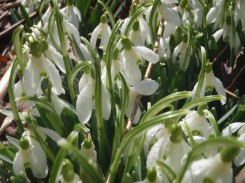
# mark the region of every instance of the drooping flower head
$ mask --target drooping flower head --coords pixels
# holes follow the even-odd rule
[[[13,169],[15,174],[18,175],[21,171],[25,172],[25,169],[29,167],[32,171],[33,175],[37,178],[45,178],[48,174],[48,169],[46,155],[41,145],[32,135],[30,131],[27,131],[23,133],[21,138],[20,141],[19,151],[17,152],[13,161]]]

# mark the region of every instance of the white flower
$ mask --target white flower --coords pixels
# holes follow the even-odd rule
[[[173,25],[179,26],[180,24],[181,26],[181,21],[180,17],[178,13],[175,9],[170,7],[170,4],[173,4],[177,1],[166,1],[162,0],[161,3],[161,4],[158,8],[159,11],[162,15],[163,19]]]
[[[180,124],[182,127],[184,132],[186,133],[186,129],[185,125],[189,125],[188,126],[191,132],[194,131],[201,133],[197,135],[199,135],[205,137],[207,139],[208,139],[212,132],[212,127],[204,115],[199,115],[197,111],[190,111],[186,116],[180,123]]]
[[[81,150],[80,150],[83,155],[89,159],[92,160],[93,163],[96,163],[97,161],[97,151],[96,153],[94,144],[91,139],[85,139],[81,145]]]
[[[78,8],[72,5],[68,5],[62,9],[61,8],[61,12],[65,13],[67,15],[68,19],[69,22],[73,24],[76,28],[78,31],[79,29],[79,24],[81,21],[81,14]]]
[[[137,46],[143,46],[146,44],[144,43],[151,44],[152,39],[151,38],[151,34],[149,26],[145,20],[140,16],[134,23],[132,28],[129,33],[129,38],[134,45]],[[124,21],[124,22],[121,29],[121,33],[123,36],[130,20],[130,18],[126,18]]]
[[[93,107],[94,107],[94,100],[93,100],[95,93],[95,80],[90,76],[90,72],[89,74],[84,73],[79,82],[79,90],[80,92],[77,99],[76,105],[76,109],[79,120],[83,124],[88,122],[91,116]],[[101,88],[102,100],[102,110],[103,118],[106,120],[108,120],[110,116],[111,109],[111,105],[110,98],[109,94],[106,88],[102,82]]]
[[[164,58],[165,60],[169,59],[171,55],[169,43],[170,38],[169,37],[167,38],[161,38],[160,41],[159,50],[158,52],[160,57]]]
[[[112,32],[110,26],[107,24],[106,19],[106,15],[102,15],[100,24],[96,27],[92,33],[90,41],[93,47],[97,47],[96,46],[97,39],[101,39],[100,46],[100,47],[104,48],[103,47],[107,46],[107,44],[109,40],[111,33]]]
[[[204,182],[204,180],[209,180],[209,182],[224,183],[231,183],[232,181],[233,175],[231,166],[231,162],[226,163],[221,160],[221,157],[219,153],[215,156],[207,159],[201,159],[193,162],[185,173],[182,182],[191,183],[197,183]]]
[[[235,122],[233,123],[228,125],[222,132],[222,136],[226,137],[229,136],[233,135],[237,130],[238,137],[237,140],[241,142],[245,142],[245,127],[244,122]],[[245,148],[241,148],[240,153],[236,156],[234,160],[234,164],[238,167],[243,165],[245,162]]]
[[[159,85],[156,81],[149,79],[145,79],[136,84],[135,86],[131,87],[130,86],[129,100],[128,107],[126,113],[127,117],[130,117],[134,107],[135,101],[138,95],[148,96],[154,94],[157,89],[158,89]],[[138,123],[141,115],[141,111],[139,105],[137,109],[136,115],[133,122],[134,124]]]
[[[138,46],[134,47],[129,39],[125,37],[123,37],[121,41],[123,45],[124,49],[121,53],[121,58],[120,58],[122,65],[122,71],[126,81],[129,84],[127,85],[133,86],[140,82],[142,77],[141,72],[138,65],[139,64],[143,62],[142,59],[143,58],[148,61],[153,63],[154,64],[158,62],[159,61],[159,57],[156,53],[151,50],[147,48],[142,46]]]
[[[17,152],[15,157],[13,161],[13,170],[16,175],[18,175],[21,171],[25,172],[25,168],[30,167],[34,176],[38,178],[45,178],[48,174],[48,168],[47,164],[46,155],[39,142],[32,137],[29,131],[27,131],[23,133],[21,142],[20,143],[19,151]]]
[[[200,97],[204,97],[206,91],[211,89],[212,91],[213,87],[214,87],[216,91],[219,95],[223,96],[223,99],[221,101],[222,104],[225,104],[226,102],[226,95],[225,90],[222,83],[218,78],[214,76],[213,72],[212,71],[210,72],[205,72],[204,80],[203,83],[200,94]],[[198,84],[198,82],[197,82],[192,91],[193,98],[196,94]]]
[[[173,54],[173,60],[175,63],[178,57],[178,60],[180,65],[180,69],[184,71],[186,71],[187,67],[188,67],[191,53],[191,50],[189,54],[187,52],[188,46],[187,42],[182,41],[179,45],[175,47]],[[185,55],[188,54],[187,56]]]
[[[32,55],[25,69],[23,77],[23,87],[27,96],[34,96],[37,92],[37,91],[41,90],[41,83],[42,79],[48,77],[50,81],[52,84],[52,90],[55,94],[60,95],[61,93],[65,93],[64,89],[62,87],[62,83],[61,78],[57,69],[47,58],[45,58],[43,54],[38,58]]]
[[[207,14],[206,18],[207,24],[215,23],[214,24],[214,30],[217,29],[220,22],[220,17],[223,6],[224,1],[223,3],[223,1],[219,1],[214,5],[216,6],[211,7],[211,8]]]

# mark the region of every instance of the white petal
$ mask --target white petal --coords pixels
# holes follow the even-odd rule
[[[20,171],[26,172],[25,171],[23,159],[21,156],[21,152],[19,152],[21,151],[17,152],[13,161],[13,170],[16,176],[17,175],[21,172]]]
[[[56,51],[56,50],[53,46],[49,45],[49,48],[45,53],[48,59],[53,61],[58,68],[64,73],[66,73],[64,62],[63,57],[60,53]]]
[[[141,31],[143,36],[145,37],[147,44],[150,44],[151,42],[151,34],[149,26],[146,21],[142,18],[139,18],[140,28]]]
[[[31,138],[31,146],[32,144],[31,150],[30,165],[34,176],[38,178],[45,178],[47,176],[48,172],[48,168],[47,164],[46,155],[40,144],[35,139]]]
[[[82,18],[81,19],[81,14],[78,8],[74,6],[73,9],[78,18],[79,22],[81,22]]]
[[[210,24],[214,22],[219,15],[219,7],[217,6],[215,6],[211,8],[208,13],[206,17],[207,24]]]
[[[160,138],[152,147],[147,157],[146,164],[146,166],[149,170],[149,168],[157,166],[156,165],[156,160],[160,159],[158,160],[162,159],[160,158],[162,154],[162,145],[166,139],[164,138]]]
[[[88,49],[84,44],[80,43],[79,46],[80,49],[85,59],[85,60],[90,61],[92,61],[93,60],[88,50]]]
[[[100,46],[107,46],[111,33],[112,32],[110,26],[107,24],[103,24],[103,26],[101,34],[101,41]]]
[[[39,60],[32,59],[35,57],[31,57],[33,58],[28,62],[24,72],[23,79],[23,88],[27,96],[34,96],[39,89],[40,89],[41,82],[40,69],[42,72],[43,68],[42,64],[43,60],[39,59]]]
[[[123,51],[123,53],[125,52],[121,60],[122,60],[122,68],[123,74],[127,83],[131,86],[132,86],[141,81],[141,72],[138,65],[137,64],[137,57],[136,59],[134,55],[136,55],[138,58],[138,55],[137,55],[130,50],[131,51]]]
[[[60,116],[64,108],[65,107],[69,108],[69,106],[66,102],[61,99],[56,95],[55,94],[51,94],[51,102],[55,110],[59,116]]]
[[[223,29],[219,29],[221,30],[216,31],[212,36],[217,43],[218,41],[222,35],[224,31]]]
[[[79,29],[79,20],[77,15],[74,10],[74,7],[72,7],[72,10],[70,12],[70,22],[75,26],[78,31]]]
[[[130,18],[126,18],[126,20],[125,18],[122,26],[121,29],[121,35],[124,35],[125,31],[130,20]]]
[[[133,87],[133,91],[141,95],[142,95],[146,96],[151,95],[155,93],[159,86],[159,84],[154,80],[149,79],[145,79],[141,81],[134,86]]]
[[[105,86],[104,85],[103,83],[102,85],[102,109],[103,117],[106,121],[107,120],[110,118],[111,108],[111,103],[109,94]]]
[[[63,21],[64,23],[63,25],[64,29],[72,39],[72,35],[73,35],[78,45],[79,43],[80,45],[81,40],[80,42],[80,36],[78,31],[75,26],[67,21]]]
[[[225,90],[222,83],[218,78],[214,77],[214,83],[215,81],[214,86],[218,94],[223,96],[223,100],[222,98],[221,102],[223,105],[226,103],[226,95]]]
[[[40,127],[43,133],[53,140],[55,142],[57,142],[62,138],[57,132],[47,128]]]
[[[48,74],[49,80],[51,81],[52,85],[52,90],[55,94],[59,95],[63,93],[65,93],[64,88],[63,90],[61,78],[57,69],[47,58],[46,61],[44,63],[45,68]]]
[[[141,56],[148,61],[154,64],[158,62],[159,60],[159,56],[154,52],[150,49],[142,46],[137,46],[132,49],[134,49],[138,52],[140,56]]]
[[[163,34],[163,38],[167,38],[168,37],[172,34],[174,34],[176,29],[176,25],[174,25],[168,22],[163,23],[165,24],[164,33]]]
[[[222,135],[223,137],[230,136],[244,125],[244,123],[240,122],[235,122],[231,124],[229,124],[224,130],[223,128]]]
[[[146,43],[144,42],[145,40],[141,37],[142,35],[140,31],[137,31],[131,30],[129,34],[129,38],[134,45],[137,46],[142,46]]]
[[[93,81],[90,80],[84,88],[83,88],[78,96],[76,104],[76,108],[77,114],[78,117],[80,122],[84,124],[88,122],[91,116],[93,105],[92,97],[93,95]]]
[[[93,47],[95,48],[96,47],[96,43],[99,35],[101,32],[101,24],[99,24],[94,30],[92,33],[90,41]]]
[[[163,5],[159,7],[161,7],[161,12],[163,15],[164,20],[165,20],[170,23],[177,26],[181,25],[181,20],[179,15],[178,12],[173,9],[168,7],[166,4],[161,4]]]
[[[79,92],[81,92],[86,86],[89,81],[91,76],[89,75],[91,74],[87,74],[85,72],[79,81],[78,88],[79,86]]]

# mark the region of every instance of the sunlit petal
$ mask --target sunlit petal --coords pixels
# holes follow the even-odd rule
[[[156,63],[159,61],[159,56],[154,52],[150,49],[142,46],[137,46],[131,49],[135,49],[139,54],[141,56],[148,61],[155,64]]]
[[[146,96],[151,95],[155,93],[159,86],[159,84],[154,80],[149,79],[145,79],[141,81],[140,82],[133,86],[132,90],[137,93],[141,95],[142,95]]]

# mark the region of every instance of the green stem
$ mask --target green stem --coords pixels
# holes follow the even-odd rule
[[[15,121],[17,125],[17,129],[18,135],[20,135],[24,132],[24,128],[23,127],[22,122],[19,115],[17,105],[15,101],[14,90],[14,85],[16,74],[18,67],[18,61],[17,59],[13,62],[11,71],[9,81],[9,85],[8,90],[9,98],[11,106],[11,109],[13,113]]]

